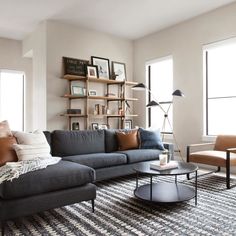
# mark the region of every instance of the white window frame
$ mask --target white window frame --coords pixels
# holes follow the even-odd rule
[[[0,69],[0,92],[1,90],[1,74],[5,72],[6,73],[10,73],[15,74],[13,73],[22,74],[23,78],[23,106],[22,110],[23,108],[22,115],[23,115],[22,120],[23,124],[22,122],[22,131],[25,131],[25,121],[26,117],[25,112],[26,102],[25,97],[26,85],[25,72],[23,71],[16,70],[4,69]],[[0,115],[1,113],[1,106],[0,108]]]
[[[208,114],[207,107],[207,92],[208,94],[207,87],[207,79],[208,81],[207,74],[207,54],[207,50],[228,44],[236,43],[236,38],[234,37],[223,40],[214,42],[209,44],[203,45],[202,49],[203,53],[203,104],[204,102],[203,107],[203,130],[202,141],[207,141],[214,142],[216,139],[216,135],[212,135],[208,134],[207,129],[208,122],[207,115]]]
[[[171,59],[172,61],[173,62],[174,62],[173,57],[173,55],[169,55],[167,56],[161,57],[147,61],[145,65],[146,77],[146,83],[149,89],[151,90],[151,86],[150,85],[151,79],[149,69],[151,65],[159,62]],[[146,127],[150,127],[151,125],[151,109],[155,109],[153,108],[147,108],[146,117]],[[146,101],[149,102],[150,102],[151,98],[151,95],[147,90],[146,95]],[[172,133],[170,132],[163,132],[168,139],[169,136],[172,137]],[[173,119],[170,120],[170,122],[173,129]],[[172,79],[172,86],[171,93],[173,90],[173,83],[174,81]],[[173,110],[172,113],[171,117],[173,117]],[[158,102],[164,102],[160,100],[160,101],[158,100]],[[171,111],[168,112],[169,116]],[[173,109],[173,105],[172,103],[172,107]],[[164,113],[163,116],[164,118]]]

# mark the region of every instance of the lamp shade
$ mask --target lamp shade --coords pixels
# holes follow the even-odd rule
[[[177,96],[184,97],[185,95],[178,89],[176,90],[172,93],[173,96]]]
[[[138,90],[136,91],[141,90],[146,90],[146,86],[142,83],[140,83],[138,84],[133,86],[132,89],[134,90]]]
[[[146,106],[147,107],[159,106],[159,103],[153,100],[149,102]]]

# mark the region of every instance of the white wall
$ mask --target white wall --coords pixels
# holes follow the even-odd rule
[[[46,99],[47,95],[46,90],[46,79],[47,81],[46,72],[46,49],[47,51],[46,44],[46,22],[42,22],[35,30],[33,33],[23,40],[22,53],[24,56],[31,57],[33,60],[32,83],[32,107],[31,111],[32,117],[32,128],[33,130],[37,129],[46,130],[47,126],[46,111],[47,103]]]
[[[174,102],[174,131],[183,152],[185,151],[187,144],[201,142],[203,131],[203,110],[204,106],[203,95],[203,65],[202,46],[216,41],[236,36],[236,4],[232,4],[218,9],[207,14],[202,15],[193,19],[156,33],[140,39],[134,42],[134,79],[145,83],[145,62],[149,60],[169,55],[173,55],[174,65],[174,89],[180,89],[186,94],[185,98]],[[146,101],[143,94],[135,92],[135,95],[139,96],[140,100],[139,104],[134,108],[140,115],[135,121],[141,126],[145,126],[146,122],[146,117],[142,115],[145,108]]]
[[[32,60],[28,58],[23,58],[22,55],[22,43],[21,41],[3,38],[0,38],[0,69],[4,69],[21,71],[25,72],[26,91],[25,98],[26,103],[25,106],[25,124],[26,124],[25,128],[27,131],[32,130],[32,112],[31,114],[32,106],[31,99],[32,93],[31,95],[32,77]],[[14,94],[12,99],[15,99]]]
[[[47,24],[47,130],[62,129],[67,129],[68,127],[67,119],[63,117],[60,117],[60,114],[65,112],[67,108],[67,100],[60,97],[66,92],[68,92],[67,87],[67,82],[61,79],[63,71],[62,70],[62,58],[63,56],[76,58],[90,60],[91,56],[97,56],[107,58],[111,61],[115,61],[124,62],[126,65],[128,81],[133,79],[133,46],[132,41],[123,39],[117,37],[91,30],[81,28],[74,26],[53,21],[48,21]],[[93,89],[99,90],[101,89],[97,83]],[[78,121],[82,124],[82,119]],[[98,100],[97,103],[101,103]]]

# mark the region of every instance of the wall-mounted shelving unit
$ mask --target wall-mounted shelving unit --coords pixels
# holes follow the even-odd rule
[[[72,75],[63,75],[63,79],[67,80],[70,93],[62,95],[61,97],[68,99],[68,109],[72,108],[72,100],[77,99],[81,99],[85,101],[84,104],[85,109],[84,110],[84,114],[69,114],[65,113],[60,115],[68,118],[68,127],[71,131],[72,122],[72,118],[84,119],[84,128],[89,130],[91,123],[91,119],[102,119],[106,118],[107,124],[110,125],[110,119],[115,119],[113,118],[119,119],[119,128],[124,128],[124,123],[125,119],[135,117],[138,115],[134,114],[125,114],[126,108],[126,102],[131,101],[136,101],[139,99],[130,97],[126,97],[126,92],[127,88],[137,84],[136,82],[128,81],[118,81],[114,80],[102,79],[98,78],[98,79],[88,77],[84,77]],[[106,85],[107,94],[109,94],[111,84],[112,85],[117,85],[120,92],[120,96],[93,96],[87,95],[90,87],[90,83],[98,83]],[[96,100],[101,100],[105,101],[107,107],[109,108],[111,102],[117,102],[117,114],[91,114],[90,109],[90,101],[94,101]],[[84,87],[86,91],[86,96],[77,96],[71,94],[71,85],[73,81],[80,81],[84,83]],[[123,112],[122,115],[118,113],[120,107]],[[118,127],[113,127],[116,128]]]

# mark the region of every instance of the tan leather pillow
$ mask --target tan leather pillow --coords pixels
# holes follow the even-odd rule
[[[0,166],[2,166],[6,164],[6,162],[17,162],[18,160],[16,153],[13,148],[12,146],[17,143],[15,138],[13,137],[6,137],[4,138],[0,138]]]
[[[139,147],[138,136],[138,131],[136,130],[130,130],[132,131],[120,132],[116,132],[117,136],[118,143],[119,149],[120,150],[124,150],[135,149]]]
[[[12,136],[12,134],[9,126],[8,121],[5,120],[5,121],[0,122],[0,138]]]

